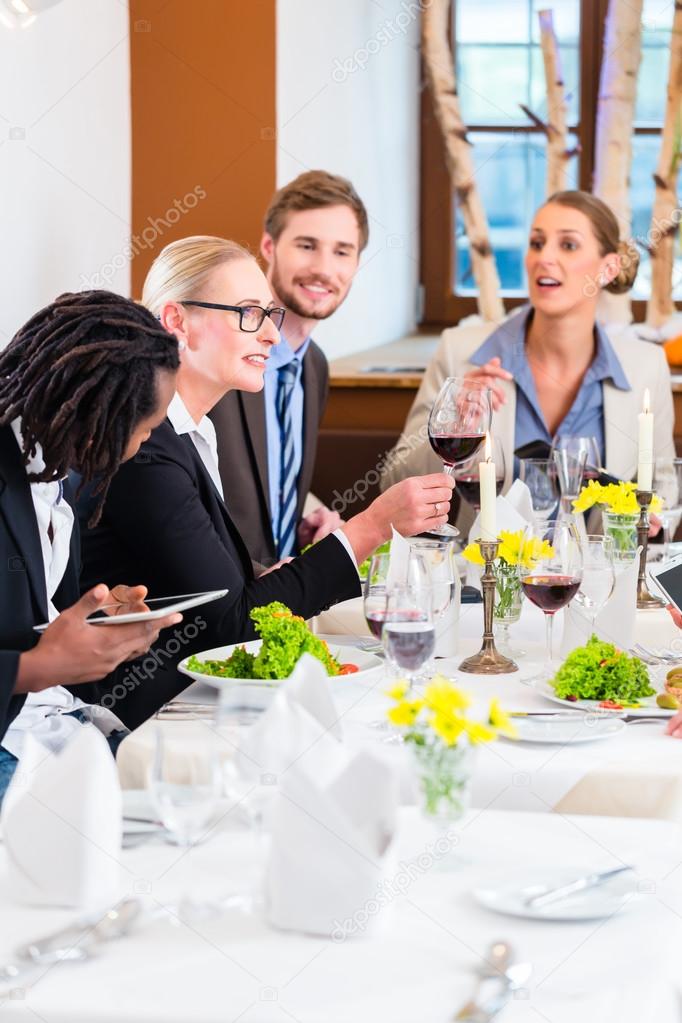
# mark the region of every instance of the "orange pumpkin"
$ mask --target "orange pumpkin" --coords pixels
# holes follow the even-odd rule
[[[677,367],[682,366],[682,334],[664,342],[663,346],[669,365]]]

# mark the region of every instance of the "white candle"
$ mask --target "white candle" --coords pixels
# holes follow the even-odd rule
[[[638,416],[639,423],[638,446],[638,463],[637,488],[642,491],[650,491],[652,487],[653,463],[653,443],[654,417],[650,409],[650,400],[649,389],[644,389],[643,410]]]
[[[486,437],[484,449],[484,461],[479,463],[480,496],[480,531],[481,539],[491,541],[497,539],[496,522],[496,469],[492,457],[492,447],[489,433],[486,433]]]

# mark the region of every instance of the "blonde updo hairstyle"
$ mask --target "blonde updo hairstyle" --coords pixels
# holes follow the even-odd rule
[[[620,239],[618,222],[613,212],[602,200],[585,191],[574,190],[557,192],[549,197],[546,204],[556,204],[578,210],[588,218],[599,246],[601,257],[611,253],[617,253],[620,270],[613,280],[603,285],[605,291],[615,294],[621,294],[630,290],[635,280],[639,264],[639,255],[634,243]]]
[[[192,236],[169,243],[154,260],[145,280],[141,302],[157,317],[167,301],[180,302],[198,298],[212,273],[223,264],[242,259],[254,260],[254,256],[244,247],[235,242],[214,236]]]

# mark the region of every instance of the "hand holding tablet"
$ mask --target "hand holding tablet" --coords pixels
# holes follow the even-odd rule
[[[142,601],[109,603],[102,606],[85,620],[90,624],[108,626],[144,622],[151,622],[179,612],[226,596],[228,589],[214,591],[205,591],[197,593],[155,598],[146,598]],[[44,632],[50,623],[43,623],[34,627],[34,631]]]

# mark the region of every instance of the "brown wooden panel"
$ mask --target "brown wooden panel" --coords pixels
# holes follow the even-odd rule
[[[351,431],[380,430],[391,433],[397,438],[401,432],[416,393],[416,388],[342,387],[336,388],[332,385],[321,431],[332,429],[342,429]]]
[[[131,99],[132,121],[132,222],[133,238],[132,295],[139,296],[146,273],[156,253],[171,240],[194,234],[214,234],[234,239],[257,251],[264,213],[275,186],[275,0],[255,0],[242,4],[211,0],[189,5],[183,0],[130,0]]]

